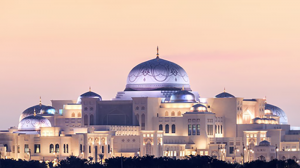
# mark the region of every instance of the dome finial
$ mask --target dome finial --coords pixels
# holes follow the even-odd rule
[[[182,91],[184,91],[184,84],[182,87]]]
[[[224,88],[224,94],[226,91],[225,86]]]
[[[159,59],[159,47],[157,45],[157,55],[156,53],[157,57],[155,58]]]
[[[41,96],[40,95],[39,105],[42,106],[41,100]]]
[[[36,116],[36,112],[34,107],[34,116]]]
[[[265,103],[267,103],[267,97],[266,96],[262,99],[264,99]]]
[[[91,85],[89,88],[89,92],[91,92]]]

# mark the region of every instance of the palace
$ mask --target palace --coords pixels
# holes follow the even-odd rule
[[[162,59],[157,52],[157,58],[139,64],[132,69],[128,76],[125,90],[118,92],[113,100],[103,100],[99,94],[89,91],[80,95],[77,100],[52,100],[52,106],[45,106],[41,102],[37,105],[28,108],[20,115],[18,128],[14,127],[0,132],[0,157],[17,159],[49,161],[64,159],[70,155],[82,158],[91,159],[96,162],[110,157],[123,156],[127,157],[153,155],[157,157],[165,156],[179,159],[189,155],[208,155],[221,160],[242,163],[258,159],[269,161],[276,158],[281,160],[294,159],[298,162],[300,155],[299,147],[300,131],[290,129],[287,118],[283,110],[266,102],[266,99],[248,99],[241,97],[237,97],[225,91],[213,97],[207,98],[201,98],[197,92],[192,90],[188,76],[182,67],[172,62]]]

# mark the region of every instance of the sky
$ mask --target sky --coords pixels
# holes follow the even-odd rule
[[[256,0],[199,0],[195,1],[157,0],[146,1],[136,0],[42,0],[0,0],[0,129],[6,129],[12,126],[17,126],[20,114],[27,108],[38,104],[41,95],[43,104],[51,106],[51,100],[75,99],[91,87],[93,91],[101,95],[103,99],[109,100],[115,97],[116,93],[125,89],[127,75],[133,67],[142,62],[156,57],[156,46],[160,47],[160,57],[176,63],[183,67],[189,75],[192,91],[198,91],[201,97],[213,97],[226,87],[226,91],[238,97],[251,98],[260,98],[267,97],[267,102],[281,108],[286,112],[290,124],[294,126],[300,126],[298,121],[300,87],[300,51],[299,47],[300,37],[300,1]]]

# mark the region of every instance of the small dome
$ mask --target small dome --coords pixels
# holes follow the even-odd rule
[[[264,140],[260,142],[259,145],[260,146],[270,146],[270,142],[269,142],[265,140]]]
[[[36,105],[28,108],[24,111],[22,113],[19,119],[20,122],[23,118],[24,118],[28,116],[30,116],[34,114],[34,112],[35,110],[37,114],[47,114],[51,115],[55,114],[55,109],[51,106],[47,106],[40,104],[38,105]]]
[[[102,99],[102,97],[98,94],[94,92],[90,91],[89,91],[85,93],[84,93],[78,97],[77,102],[77,104],[81,104],[81,98],[98,98],[100,102]]]
[[[288,123],[288,119],[284,111],[278,107],[270,104],[265,104],[265,110],[267,110],[271,112],[272,112],[273,115],[278,115],[276,116],[280,117],[280,123],[282,124],[286,124]]]
[[[215,96],[217,98],[234,98],[236,97],[231,94],[224,91],[224,92],[221,93]]]
[[[182,91],[179,91],[171,95],[170,100],[171,103],[195,103],[196,101],[195,102],[195,97],[193,93],[190,92],[185,90],[180,90]]]
[[[191,107],[191,112],[207,112],[207,107],[205,105],[201,104],[197,104]]]
[[[40,129],[40,127],[51,127],[51,124],[49,120],[41,116],[35,115],[31,115],[26,117],[19,122],[18,129],[20,131],[39,131]]]

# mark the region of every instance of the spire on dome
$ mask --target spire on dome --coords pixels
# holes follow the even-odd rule
[[[226,91],[225,86],[224,88],[224,94]]]
[[[34,107],[34,116],[36,116],[36,112]]]
[[[41,96],[40,95],[39,105],[42,106],[41,100]]]
[[[89,87],[89,92],[91,92],[91,87]]]
[[[157,45],[157,55],[156,53],[157,57],[155,58],[159,59],[159,47]]]

